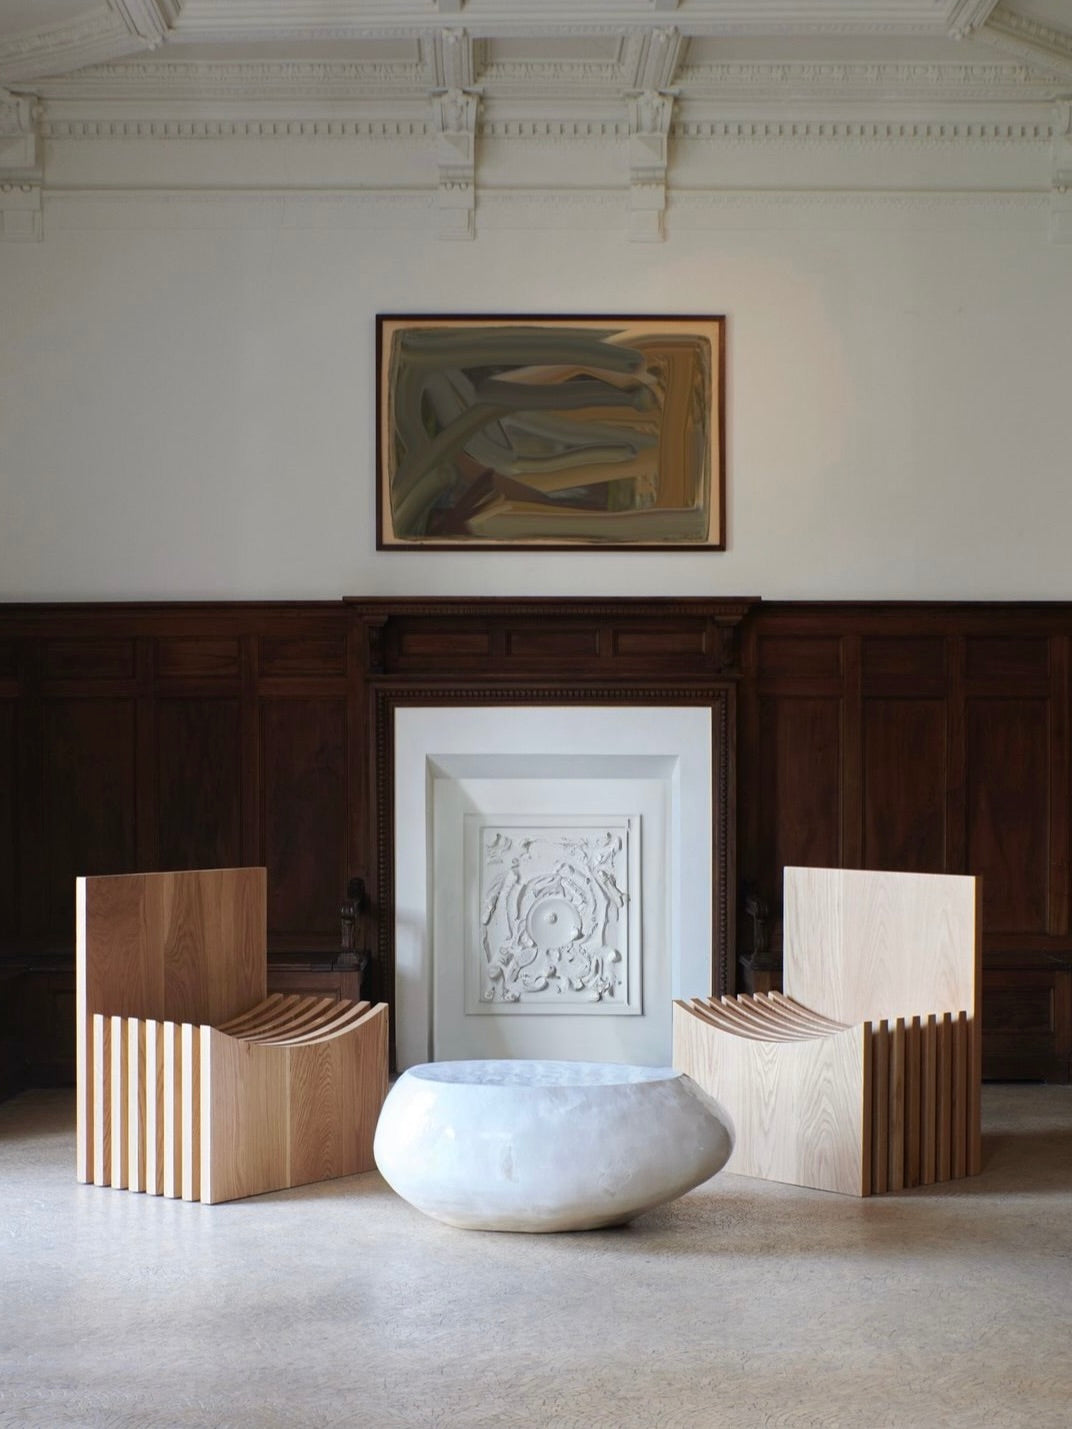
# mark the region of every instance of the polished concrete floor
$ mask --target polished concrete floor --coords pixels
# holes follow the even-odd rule
[[[533,1237],[456,1231],[427,1220],[394,1196],[376,1174],[212,1208],[75,1185],[72,1098],[68,1093],[30,1092],[0,1106],[0,1425],[52,1429],[163,1429],[178,1425],[295,1429],[552,1425],[572,1429],[798,1426],[1067,1429],[1072,1423],[1072,1088],[990,1085],[984,1090],[985,1170],[973,1180],[863,1202],[724,1175],[622,1230]]]

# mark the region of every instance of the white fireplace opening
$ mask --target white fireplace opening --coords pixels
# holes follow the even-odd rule
[[[709,994],[712,980],[712,711],[680,706],[573,706],[399,707],[395,712],[395,1005],[398,1068],[432,1060],[496,1057],[544,1057],[662,1065],[671,1060],[672,999]]]

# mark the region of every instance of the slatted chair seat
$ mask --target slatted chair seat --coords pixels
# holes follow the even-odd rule
[[[719,1100],[734,1120],[738,1138],[727,1171],[861,1196],[973,1175],[981,1168],[980,1123],[981,1046],[979,1016],[980,953],[977,880],[959,876],[790,868],[785,869],[783,993],[677,1001],[674,1008],[674,1064]]]
[[[266,994],[266,873],[262,868],[80,878],[77,887],[78,1179],[84,1182],[213,1203],[373,1169],[372,1138],[387,1088],[387,1006],[324,997]]]

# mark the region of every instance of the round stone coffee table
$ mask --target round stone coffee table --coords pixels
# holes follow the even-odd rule
[[[397,1193],[427,1215],[461,1228],[537,1232],[589,1229],[621,1223],[698,1185],[722,1169],[733,1149],[733,1128],[727,1113],[686,1076],[672,1069],[600,1063],[519,1060],[432,1062],[405,1071],[387,1096],[375,1134],[374,1155],[380,1172]]]

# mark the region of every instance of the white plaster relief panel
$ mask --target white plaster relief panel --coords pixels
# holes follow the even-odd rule
[[[570,1013],[600,1016],[641,1014],[640,934],[639,815],[591,819],[563,818],[550,821],[469,814],[465,816],[465,879],[467,906],[466,1014]]]

